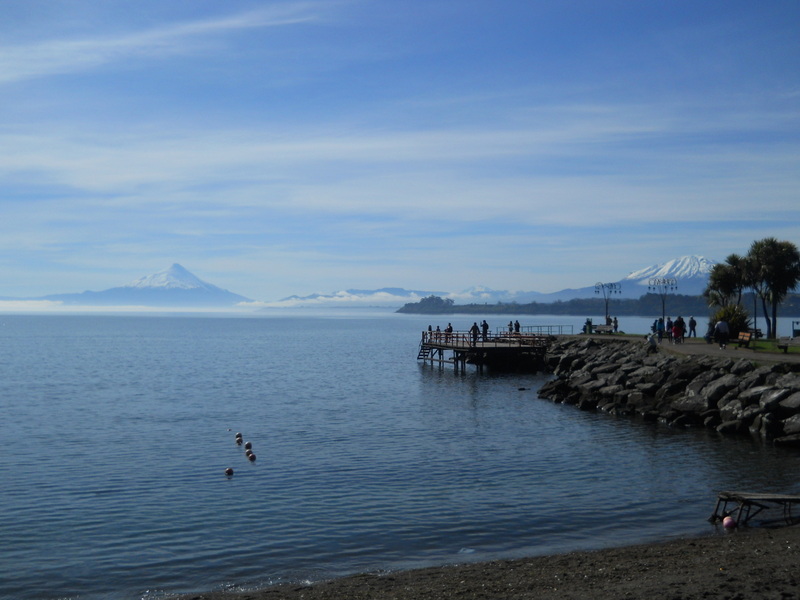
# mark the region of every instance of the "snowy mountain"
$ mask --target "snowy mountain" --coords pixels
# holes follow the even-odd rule
[[[716,262],[701,256],[684,256],[664,263],[644,268],[630,274],[620,282],[625,287],[642,290],[641,293],[646,293],[650,279],[675,279],[677,283],[677,293],[687,295],[701,295],[706,287],[710,271]]]
[[[123,287],[140,289],[149,288],[172,289],[197,289],[220,290],[218,288],[201,280],[193,274],[180,265],[176,263],[169,268],[151,275],[142,277]]]
[[[203,281],[177,263],[167,269],[151,275],[140,278],[126,285],[96,292],[90,291],[74,294],[62,294],[46,296],[40,299],[60,302],[67,305],[102,306],[194,307],[231,307],[242,302],[252,302],[247,298]]]
[[[702,294],[707,284],[710,271],[717,262],[701,256],[690,255],[680,257],[666,262],[642,268],[631,273],[622,279],[614,282],[603,282],[619,284],[621,294],[614,294],[614,298],[623,298],[636,299],[648,293],[649,282],[653,279],[675,279],[677,284],[676,294],[695,296]],[[596,296],[595,285],[582,288],[564,290],[550,294],[543,294],[538,301],[543,302],[561,301],[577,298],[588,298]]]

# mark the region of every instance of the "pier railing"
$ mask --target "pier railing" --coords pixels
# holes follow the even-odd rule
[[[507,348],[513,346],[538,346],[543,344],[547,334],[529,332],[511,333],[501,331],[486,337],[479,333],[476,337],[469,331],[454,331],[450,332],[440,331],[422,331],[422,344],[451,348]]]
[[[519,332],[509,331],[508,327],[500,327],[495,330],[495,335],[574,335],[574,325],[528,325],[526,326],[521,326]]]
[[[524,334],[545,335],[573,335],[574,330],[572,325],[530,325],[526,326],[522,326],[521,330]]]

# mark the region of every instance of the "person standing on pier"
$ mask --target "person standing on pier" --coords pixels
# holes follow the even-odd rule
[[[514,332],[519,335],[521,326],[518,320],[517,319],[514,323]]]
[[[477,324],[475,321],[470,329],[471,338],[472,342],[472,346],[476,346],[479,333],[479,329]]]
[[[484,342],[488,340],[488,336],[489,326],[485,318],[482,322],[481,326],[482,332],[482,338]]]
[[[449,344],[451,337],[453,330],[452,324],[448,323],[447,327],[445,329],[445,342]]]
[[[689,322],[688,321],[689,329],[689,337],[695,337],[697,336],[696,331],[696,327],[697,323],[693,316],[691,316]]]

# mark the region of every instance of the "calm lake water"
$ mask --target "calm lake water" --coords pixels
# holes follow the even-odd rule
[[[618,545],[716,531],[707,521],[720,489],[799,492],[799,454],[701,431],[684,431],[577,410],[536,398],[545,375],[459,373],[415,361],[421,331],[431,323],[466,329],[475,318],[458,316],[442,320],[376,311],[341,311],[332,315],[281,313],[247,317],[173,316],[0,315],[0,599],[153,599],[169,593],[267,585],[274,582],[313,580],[368,570],[387,570]],[[556,317],[519,317],[523,325],[573,323],[577,330],[583,319]],[[250,464],[233,438],[236,431],[252,442],[257,461]]]

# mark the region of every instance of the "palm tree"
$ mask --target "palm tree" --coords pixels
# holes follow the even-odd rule
[[[793,243],[769,237],[755,242],[751,246],[747,258],[751,261],[752,269],[752,279],[749,283],[761,299],[767,326],[767,338],[777,338],[777,308],[789,292],[796,288],[800,280],[800,253]],[[768,303],[771,308],[771,314],[767,309]]]
[[[726,259],[726,263],[718,263],[713,266],[709,276],[709,280],[706,289],[703,293],[710,306],[726,307],[730,304],[740,305],[743,289],[748,286],[747,259],[737,254],[730,254]]]

